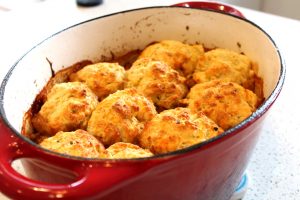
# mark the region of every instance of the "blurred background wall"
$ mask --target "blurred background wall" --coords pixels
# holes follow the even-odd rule
[[[300,20],[300,10],[299,12],[300,4],[300,0],[201,0],[204,1],[217,1],[231,4],[249,8],[266,12],[287,17],[296,19]],[[44,2],[54,1],[56,0],[0,0],[0,11],[6,11],[18,9],[24,9],[24,7]],[[103,0],[106,1],[119,1],[117,0]],[[128,0],[128,2],[133,2],[132,0]],[[182,2],[187,1],[189,0],[182,0]],[[73,0],[75,4],[76,1],[77,0]],[[63,1],[67,1],[65,0],[60,0]],[[148,1],[150,0],[146,0],[144,1]]]
[[[259,10],[270,13],[283,16],[300,20],[300,10],[299,12],[300,4],[300,0],[220,0],[218,1],[223,2],[241,6],[253,9]]]

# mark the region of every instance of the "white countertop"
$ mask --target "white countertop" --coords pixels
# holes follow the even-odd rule
[[[248,168],[247,170],[251,180],[249,187],[244,200],[300,200],[300,121],[297,115],[300,111],[300,97],[297,87],[300,83],[299,77],[300,71],[300,55],[299,51],[300,45],[300,21],[285,18],[238,7],[247,18],[260,26],[270,34],[277,44],[283,55],[287,66],[287,73],[285,85],[278,99],[271,109],[263,127],[263,131]],[[140,7],[160,5],[169,5],[181,1],[175,0],[105,0],[102,5],[90,8],[82,8],[76,6],[75,0],[47,0],[30,7],[25,7],[11,11],[0,11],[0,82],[7,71],[18,58],[36,44],[46,37],[62,29],[87,19],[123,10]],[[1,200],[6,198],[0,194]]]

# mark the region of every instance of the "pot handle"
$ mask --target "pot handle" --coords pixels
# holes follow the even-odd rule
[[[74,199],[97,199],[118,188],[121,183],[123,184],[138,179],[143,176],[144,172],[161,162],[156,160],[134,160],[121,162],[117,162],[113,160],[104,160],[101,162],[93,160],[78,160],[55,155],[47,152],[29,143],[13,133],[11,129],[7,127],[0,117],[0,150],[1,154],[0,159],[0,191],[11,198],[16,199],[51,199],[55,198]],[[79,178],[72,183],[60,184],[47,183],[30,179],[16,172],[11,165],[13,161],[20,158],[33,158],[41,160],[47,163],[55,165],[69,170],[75,173]]]
[[[178,3],[171,6],[177,7],[181,7],[196,8],[205,9],[222,12],[240,17],[241,18],[245,18],[245,16],[238,10],[237,9],[225,4],[223,4],[216,2],[209,2],[201,1],[197,2],[198,1],[194,2],[186,2]]]

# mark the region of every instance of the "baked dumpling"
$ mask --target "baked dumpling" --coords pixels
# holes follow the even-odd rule
[[[39,133],[43,135],[51,136],[55,134],[60,131],[74,131],[78,129],[86,129],[88,121],[92,112],[96,107],[98,103],[97,96],[88,88],[86,84],[78,82],[70,82],[64,83],[55,84],[47,96],[47,100],[42,106],[40,110],[32,119],[32,123],[35,130]]]
[[[174,69],[186,76],[191,75],[194,71],[199,59],[204,55],[204,49],[202,45],[191,45],[185,44],[181,42],[172,40],[164,40],[150,45],[143,50],[139,58],[150,58],[154,60],[162,61],[166,63]]]
[[[127,76],[128,82],[126,83],[126,87],[131,88],[131,87],[136,88],[139,93],[144,95],[153,101],[154,104],[162,108],[167,109],[171,108],[177,105],[181,99],[183,99],[186,95],[188,90],[184,83],[185,83],[185,78],[182,76],[175,70],[170,67],[165,63],[161,61],[154,61],[148,58],[144,58],[137,60],[127,72]]]
[[[136,145],[130,143],[118,142],[117,142],[106,149],[107,153],[107,158],[118,159],[138,158],[147,157],[153,156],[153,155],[149,150],[145,149],[142,148]]]
[[[237,83],[248,89],[253,90],[254,84],[254,78],[255,72],[254,72],[251,60],[246,56],[227,49],[222,49],[218,48],[213,50],[207,51],[201,59],[200,59],[193,75],[193,79],[198,83],[201,83],[213,80],[219,80]]]
[[[115,91],[123,89],[125,80],[125,69],[117,63],[114,63],[102,62],[100,63],[92,64],[84,67],[84,68],[75,73],[70,76],[70,80],[73,81],[77,81],[86,83],[91,90],[98,96],[99,100],[101,100],[110,94],[115,92]]]
[[[144,127],[144,123],[152,119],[156,113],[156,109],[152,102],[142,95],[138,94],[136,90],[132,88],[132,89],[121,90],[114,93],[110,95],[100,102],[97,107],[92,114],[87,127],[88,132],[92,134],[98,138],[106,146],[112,145],[117,142],[121,142],[136,143],[137,138]]]
[[[198,84],[192,87],[187,97],[188,99],[188,106],[193,112],[201,111],[214,121],[221,127],[226,130],[236,125],[251,115],[255,110],[258,104],[258,99],[256,95],[251,91],[242,87],[238,84],[233,82],[224,82],[217,80]]]
[[[166,153],[185,148],[198,143],[202,142],[211,138],[218,135],[223,132],[222,128],[221,128],[210,119],[200,112],[196,114],[192,113],[189,108],[181,108],[179,107],[174,109],[166,110],[158,114],[150,121],[146,123],[145,127],[140,136],[139,141],[141,147],[148,149],[155,154]]]
[[[87,132],[83,130],[75,130],[77,131],[69,132],[65,132],[61,131],[59,132],[55,135],[51,137],[44,139],[40,144],[40,146],[53,151],[64,154],[89,158],[100,158],[101,155],[105,152],[105,148],[104,147],[95,137],[91,135]]]

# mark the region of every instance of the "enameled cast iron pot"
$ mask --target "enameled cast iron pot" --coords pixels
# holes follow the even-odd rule
[[[279,51],[270,36],[258,26],[247,20],[237,11],[227,6],[216,4],[193,3],[179,4],[187,7],[158,7],[144,8],[117,13],[93,19],[68,28],[48,38],[33,48],[27,53],[10,69],[1,86],[0,101],[1,118],[0,129],[0,191],[10,197],[16,199],[50,199],[55,198],[78,199],[152,199],[225,200],[230,198],[246,167],[259,135],[263,120],[267,112],[277,97],[283,85],[285,70]],[[208,141],[174,152],[149,158],[125,160],[85,159],[54,153],[40,147],[20,134],[23,115],[28,110],[36,96],[51,76],[48,59],[52,62],[52,67],[56,71],[85,59],[99,61],[104,57],[109,58],[113,54],[117,56],[137,49],[141,49],[152,42],[165,39],[172,39],[190,43],[203,43],[207,48],[221,47],[244,53],[259,65],[259,75],[264,79],[264,93],[267,100],[248,118],[235,127],[226,131],[221,135]],[[21,158],[28,177],[24,177],[15,171],[11,166],[12,161]],[[206,9],[185,8],[204,6]],[[215,11],[206,8],[219,9]],[[230,12],[236,15],[222,12]]]

